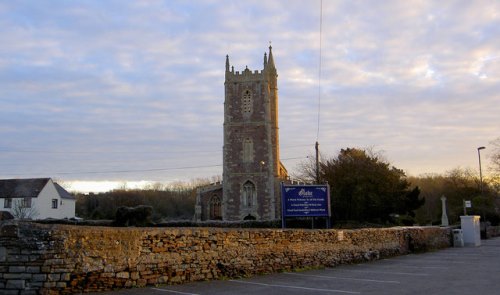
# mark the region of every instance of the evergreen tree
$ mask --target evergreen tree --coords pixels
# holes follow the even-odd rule
[[[355,148],[341,149],[339,156],[320,162],[320,178],[322,182],[328,182],[331,187],[332,210],[335,220],[350,220],[364,222],[374,222],[385,223],[391,220],[391,216],[401,214],[413,217],[416,209],[423,205],[426,200],[418,198],[420,192],[418,188],[410,189],[410,185],[403,171],[392,166],[385,160],[369,151]]]

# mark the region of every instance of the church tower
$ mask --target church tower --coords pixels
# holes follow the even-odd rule
[[[288,176],[286,170],[280,161],[279,148],[277,71],[275,65],[271,45],[268,56],[264,54],[263,70],[253,72],[246,68],[241,72],[234,72],[234,67],[230,67],[229,59],[226,55],[225,74],[224,131],[223,162],[222,205],[222,220],[242,220],[246,219],[269,220],[280,218],[281,207],[279,183]]]

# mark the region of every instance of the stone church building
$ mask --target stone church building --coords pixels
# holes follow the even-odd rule
[[[279,145],[277,72],[270,45],[268,55],[264,53],[263,70],[253,72],[247,68],[241,72],[234,71],[234,67],[230,65],[228,56],[226,56],[225,73],[224,129],[223,164],[223,182],[203,187],[198,190],[195,214],[195,219],[199,221],[208,220],[271,220],[281,218],[281,200],[280,183],[288,177],[286,169],[280,161]]]

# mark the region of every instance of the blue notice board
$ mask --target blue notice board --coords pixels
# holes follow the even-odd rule
[[[329,185],[288,185],[282,184],[282,209],[283,217],[327,217],[331,216]]]

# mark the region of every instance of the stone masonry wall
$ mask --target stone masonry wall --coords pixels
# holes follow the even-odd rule
[[[108,290],[125,287],[136,287],[158,284],[174,284],[194,281],[246,276],[311,267],[335,266],[339,264],[365,261],[417,251],[449,247],[451,239],[449,228],[427,227],[347,230],[245,229],[191,228],[122,228],[57,225],[46,225],[23,222],[0,223],[0,294],[65,294]]]

